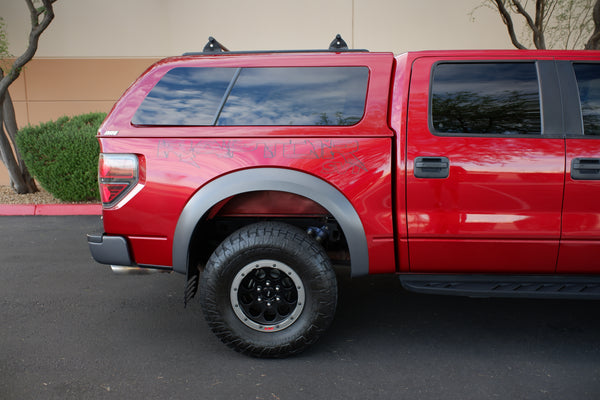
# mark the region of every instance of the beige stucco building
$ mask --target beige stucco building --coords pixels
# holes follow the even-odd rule
[[[505,28],[496,12],[481,5],[482,0],[329,0],[222,0],[218,1],[190,0],[58,0],[55,4],[55,19],[41,38],[35,58],[27,65],[19,79],[10,88],[20,126],[52,120],[62,116],[94,111],[108,111],[117,98],[145,68],[158,59],[188,51],[201,51],[209,36],[214,36],[231,50],[300,49],[326,48],[337,32],[341,34],[350,47],[398,53],[411,50],[444,49],[512,48]],[[25,50],[29,31],[27,6],[23,0],[2,0],[0,4],[0,17],[4,18],[11,53],[17,57]],[[0,163],[0,185],[9,183],[5,167]]]

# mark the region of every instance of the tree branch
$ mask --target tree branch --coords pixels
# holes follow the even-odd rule
[[[573,22],[569,24],[578,28],[572,28],[575,32],[575,39],[572,41],[573,45],[569,45],[570,42],[568,42],[566,47],[573,50],[578,42],[579,44],[585,31],[585,27],[587,26],[587,21],[586,23],[588,8],[586,7],[581,7],[572,19]],[[570,32],[569,37],[573,36]],[[591,1],[589,1],[589,5],[591,6]]]
[[[10,71],[0,82],[0,98],[4,98],[4,94],[7,92],[8,88],[19,76],[23,66],[32,59],[37,49],[40,36],[49,25],[54,18],[53,4],[57,0],[42,0],[43,6],[39,12],[33,4],[33,0],[25,0],[30,11],[31,23],[32,27],[29,38],[29,45],[23,54],[15,60]],[[40,24],[39,18],[43,13],[43,18]]]
[[[37,49],[40,36],[49,25],[54,17],[53,4],[57,0],[42,0],[42,7],[36,9],[32,0],[25,0],[30,13],[31,28],[28,46],[24,53],[14,61],[10,70],[6,75],[0,68],[0,155],[9,173],[11,186],[18,193],[29,193],[37,191],[35,183],[28,171],[14,140],[17,133],[17,128],[12,101],[8,92],[8,88],[19,76],[24,65],[32,59]]]
[[[596,0],[593,10],[593,19],[595,28],[590,38],[586,44],[584,49],[589,50],[600,49],[600,0]]]
[[[534,34],[534,40],[537,39],[536,46],[539,49],[546,49],[544,34],[543,35],[544,29],[544,24],[545,4],[545,0],[536,0],[536,15],[535,22],[537,37]]]
[[[506,8],[504,4],[503,0],[493,0],[495,3],[504,23],[506,26],[512,43],[516,48],[521,49],[528,49],[519,42],[514,29],[514,25],[510,14]]]
[[[558,0],[546,0],[546,5],[547,7],[543,16],[543,20],[542,22],[544,26],[548,25],[551,18],[555,11],[558,4]]]
[[[0,124],[0,153],[2,160],[6,167],[9,173],[10,181],[12,188],[18,193],[28,193],[26,184],[22,178],[21,172],[19,169],[19,164],[17,161],[15,156],[11,150],[11,145],[8,137],[2,124]],[[3,108],[1,106],[6,100],[6,96],[0,96],[0,120],[1,122],[3,119]]]
[[[543,38],[543,31],[540,30],[530,15],[525,9],[522,5],[519,0],[511,0],[516,9],[518,13],[522,15],[525,19],[529,27],[533,33],[533,38],[534,44],[536,48],[541,49],[545,48],[545,44]],[[543,0],[536,0],[536,12],[540,2],[543,2]],[[544,47],[540,47],[540,44],[544,44]]]
[[[16,136],[18,129],[15,114],[14,106],[9,92],[7,91],[5,94],[5,98],[3,104],[1,104],[3,113],[3,119],[4,125],[8,134],[13,144],[16,140]]]

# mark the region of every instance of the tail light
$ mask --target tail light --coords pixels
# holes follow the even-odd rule
[[[101,153],[99,159],[99,174],[98,179],[101,198],[103,205],[108,208],[113,206],[121,200],[139,182],[139,161],[137,156],[133,154],[113,154]]]

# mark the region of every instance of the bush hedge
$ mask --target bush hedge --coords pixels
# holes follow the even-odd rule
[[[102,113],[91,113],[72,117],[62,117],[55,121],[43,123],[38,126],[30,126],[20,129],[17,135],[17,145],[30,172],[41,186],[55,197],[61,200],[70,202],[94,200],[99,200],[97,177],[99,146],[96,136],[97,131],[106,114]]]

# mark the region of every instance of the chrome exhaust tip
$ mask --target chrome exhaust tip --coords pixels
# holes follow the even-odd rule
[[[111,269],[113,273],[121,275],[145,275],[157,273],[168,273],[172,271],[155,268],[144,268],[137,266],[126,266],[110,265]]]

